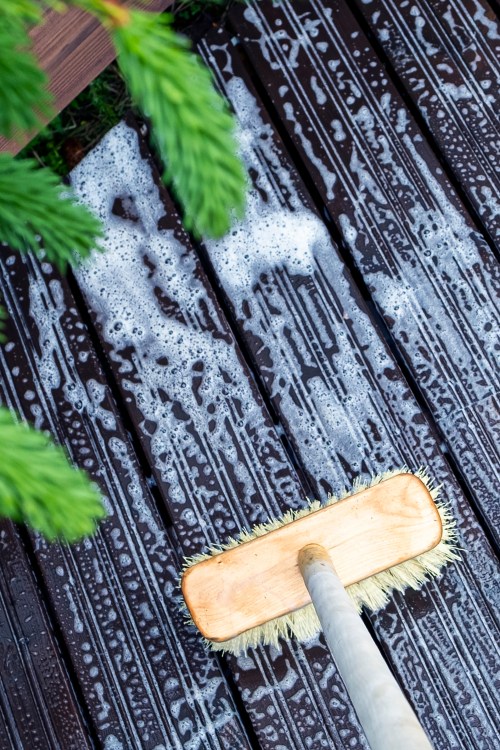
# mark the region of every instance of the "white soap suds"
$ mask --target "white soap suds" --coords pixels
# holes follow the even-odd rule
[[[151,176],[149,164],[140,157],[136,133],[124,125],[118,125],[85,161],[84,169],[77,168],[73,174],[74,191],[106,222],[105,253],[97,254],[77,271],[79,282],[96,315],[103,337],[111,350],[111,357],[120,374],[122,387],[142,413],[141,427],[163,481],[168,484],[170,500],[179,510],[179,519],[202,530],[210,542],[218,541],[222,530],[210,528],[205,519],[187,508],[183,517],[179,508],[187,503],[186,495],[196,491],[213,513],[214,502],[226,485],[224,477],[228,463],[239,484],[236,512],[244,524],[241,508],[242,498],[252,498],[251,515],[258,521],[263,507],[254,501],[256,477],[253,472],[258,455],[242,460],[237,432],[243,428],[258,437],[247,447],[253,452],[264,451],[268,438],[262,412],[246,379],[229,333],[223,328],[217,308],[207,295],[204,282],[199,277],[195,255],[178,242],[171,230],[158,230],[158,224],[165,210]],[[135,222],[113,215],[111,208],[124,197],[132,202],[136,216]],[[278,479],[279,462],[268,456],[267,463],[279,486],[289,479]],[[260,491],[264,502],[274,503],[275,486],[269,493]],[[226,532],[234,533],[234,522],[228,515]],[[258,482],[267,487],[267,476],[260,476]]]

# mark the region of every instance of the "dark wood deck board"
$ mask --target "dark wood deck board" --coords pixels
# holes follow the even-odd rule
[[[464,478],[498,542],[499,516],[497,496],[500,465],[497,412],[488,412],[500,387],[499,349],[500,312],[498,306],[500,279],[499,266],[486,243],[476,231],[434,157],[345,3],[336,1],[327,7],[317,1],[275,5],[253,3],[247,8],[234,6],[232,17],[248,55],[323,198],[416,383],[425,398]],[[481,402],[483,412],[473,436],[465,411],[474,411]]]
[[[495,659],[490,650],[499,624],[494,611],[500,590],[490,587],[496,560],[439,453],[436,436],[425,422],[394,361],[385,348],[341,260],[314,210],[240,64],[236,49],[223,34],[212,33],[199,46],[217,74],[217,80],[232,103],[241,123],[240,145],[258,190],[251,195],[247,220],[226,239],[207,245],[212,266],[233,308],[237,325],[317,497],[349,485],[358,474],[366,476],[407,463],[411,466],[427,465],[437,481],[442,482],[463,535],[464,566],[451,566],[439,581],[405,597],[395,597],[382,614],[372,618],[373,626],[402,683],[407,686],[437,747],[450,743],[450,733],[436,726],[447,719],[463,747],[495,746],[497,704],[495,679]],[[464,694],[471,705],[479,706],[481,732],[468,729],[477,722],[470,716],[463,722]],[[483,577],[476,574],[485,562],[490,571]],[[484,645],[472,655],[481,631]],[[465,679],[465,663],[471,681]]]
[[[304,501],[304,494],[246,369],[210,287],[170,200],[157,186],[148,160],[141,157],[137,134],[122,123],[72,172],[72,185],[79,197],[101,216],[107,227],[106,252],[78,271],[78,280],[91,310],[116,377],[186,554],[203,551],[207,543],[219,543],[245,526],[270,518]],[[284,645],[282,651],[262,648],[230,664],[263,748],[363,748],[367,747],[342,685],[323,646],[313,642],[303,649],[299,644]]]
[[[121,396],[118,408],[114,402],[69,288],[47,265],[2,254],[0,280],[10,313],[9,344],[0,348],[0,400],[59,437],[76,461],[90,470],[105,491],[112,514],[94,539],[68,549],[34,539],[35,557],[50,599],[35,606],[34,624],[23,616],[37,596],[25,554],[15,535],[9,537],[10,558],[19,574],[2,571],[0,594],[11,623],[0,620],[0,633],[20,646],[8,649],[9,669],[0,677],[0,747],[67,748],[82,726],[54,640],[45,629],[44,606],[56,620],[99,746],[105,749],[247,750],[255,742],[265,750],[365,749],[366,743],[321,636],[304,646],[292,641],[275,648],[260,648],[224,666],[209,655],[177,607],[179,553],[193,553],[283,509],[303,504],[306,490],[320,497],[351,484],[355,477],[406,464],[428,466],[457,517],[464,560],[418,591],[396,596],[371,620],[378,642],[439,750],[496,750],[498,706],[498,562],[441,453],[432,415],[453,446],[473,490],[495,533],[495,469],[498,465],[498,392],[494,384],[494,298],[497,268],[391,88],[384,82],[379,64],[342,3],[333,4],[347,66],[326,44],[321,25],[311,22],[311,8],[322,9],[318,2],[288,4],[265,7],[276,27],[259,39],[254,22],[245,22],[249,55],[337,222],[365,280],[431,406],[431,422],[421,412],[273,128],[227,34],[212,32],[199,45],[240,118],[242,148],[254,183],[247,221],[220,243],[208,243],[203,257],[219,286],[213,291],[167,194],[158,188],[158,177],[144,142],[124,123],[112,132],[73,174],[75,188],[106,222],[108,251],[77,276]],[[124,406],[168,511],[174,527],[166,529],[156,509],[118,412]],[[289,62],[286,73],[304,86],[307,118],[294,114],[293,91],[277,87],[283,72],[271,55],[275,43]],[[257,740],[249,740],[224,677],[228,666],[255,728]],[[321,87],[322,65],[309,66],[313,44],[323,60],[332,58],[332,97],[343,109],[340,117]],[[326,156],[307,130],[319,115],[333,147]],[[255,371],[251,376],[217,300],[225,294],[228,313]],[[446,220],[464,231],[458,251],[447,246]],[[438,220],[445,251],[440,256],[425,221]],[[73,721],[52,736],[52,727],[66,704]],[[252,378],[266,393],[277,423],[274,427]],[[401,289],[413,297],[409,317],[400,312]],[[21,699],[25,723],[8,712]],[[384,133],[369,122],[372,115],[383,120]],[[283,448],[281,436],[294,450],[293,461]],[[252,10],[233,9],[233,20]],[[62,686],[45,688],[48,677]],[[432,258],[420,266],[423,250]],[[375,141],[388,133],[394,141]],[[361,136],[354,151],[353,132]]]
[[[70,681],[65,669],[20,539],[12,523],[3,520],[0,528],[0,750],[25,747],[35,750],[66,748],[70,750],[91,750],[79,706],[75,701]]]
[[[500,109],[500,26],[493,10],[484,0],[425,0],[404,4],[386,0],[358,0],[357,4],[424,118],[449,165],[464,189],[496,244],[500,250],[500,123],[498,113]]]
[[[429,465],[438,482],[444,480],[468,550],[467,561],[448,570],[439,583],[430,584],[408,614],[406,600],[400,597],[374,622],[390,658],[437,744],[452,737],[457,747],[494,746],[496,697],[488,676],[497,629],[493,612],[495,558],[440,456],[436,441],[386,350],[377,337],[319,221],[295,191],[293,174],[280,175],[279,150],[273,153],[266,127],[254,154],[251,144],[252,126],[258,130],[258,111],[230,66],[231,57],[223,39],[212,43],[219,73],[226,68],[231,81],[228,91],[245,121],[243,143],[261,194],[267,193],[267,202],[251,197],[250,220],[225,244],[209,249],[225,289],[234,302],[239,322],[270,390],[318,494],[352,481],[356,474],[408,463]],[[204,541],[222,541],[238,527],[300,499],[301,491],[260,409],[256,409],[244,369],[230,349],[230,339],[202,273],[184,240],[179,245],[178,218],[170,202],[160,202],[149,166],[139,156],[131,132],[121,125],[72,173],[73,188],[108,224],[107,253],[77,274],[131,413],[187,551],[196,551]],[[319,695],[315,663],[322,649],[320,641],[302,650],[296,643],[286,647],[283,655],[264,649],[231,663],[263,746],[284,743],[283,728],[288,734],[288,747],[301,747],[306,740],[301,713],[295,713],[296,694],[307,687],[308,699],[321,707],[316,719],[310,715],[311,731],[319,731],[334,687],[326,682]],[[311,349],[304,348],[299,331],[308,329],[299,315],[317,311],[322,283],[326,314],[340,321],[340,335],[332,335],[331,322],[316,317],[324,347],[315,338]],[[292,410],[286,406],[297,392],[314,389],[324,372],[313,360],[335,361],[335,354],[343,359],[335,376],[316,387],[316,405]],[[316,243],[306,234],[320,258],[318,273],[310,279],[294,241],[305,225],[320,235]],[[270,683],[279,686],[278,675],[289,676],[294,690],[275,692],[272,742],[267,735],[270,721],[265,710]],[[272,255],[282,259],[277,270],[267,262],[261,242],[272,226]],[[286,478],[286,493],[276,482],[276,466],[269,482],[268,453],[271,448],[281,476]],[[326,722],[326,746],[345,747]],[[231,296],[238,285],[253,292],[247,299]],[[253,261],[262,271],[256,285],[251,283]],[[349,395],[363,403],[357,409],[348,407]],[[365,410],[364,395],[370,395],[374,406]],[[469,714],[464,722],[463,698],[466,694]],[[347,725],[337,716],[337,726],[347,732]],[[245,250],[252,247],[256,255],[246,259]],[[284,217],[290,233],[280,231]],[[283,354],[276,362],[273,358],[280,346]],[[299,316],[293,319],[291,298]],[[296,210],[295,222],[287,206]],[[284,257],[296,271],[288,271]]]
[[[89,471],[105,495],[109,516],[92,539],[70,547],[36,541],[36,555],[50,595],[50,604],[58,620],[97,735],[105,748],[128,750],[131,746],[157,750],[161,748],[227,750],[248,748],[246,735],[216,659],[206,653],[179,607],[177,543],[159,519],[83,325],[66,284],[58,278],[49,265],[22,259],[5,251],[0,263],[2,293],[10,316],[8,338],[0,366],[0,399],[37,424],[51,431],[67,448],[74,460]]]

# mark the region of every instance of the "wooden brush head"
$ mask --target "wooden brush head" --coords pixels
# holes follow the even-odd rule
[[[441,518],[427,485],[413,474],[402,473],[242,544],[210,557],[186,569],[182,579],[182,592],[193,621],[206,638],[214,642],[226,642],[247,631],[306,606],[311,601],[298,567],[298,552],[307,544],[318,544],[328,550],[337,573],[345,587],[420,555],[435,547],[441,540],[442,530]]]

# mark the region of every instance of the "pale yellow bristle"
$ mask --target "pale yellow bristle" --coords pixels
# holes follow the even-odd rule
[[[433,487],[432,481],[426,471],[422,469],[414,473],[426,486],[435,502],[442,521],[443,532],[441,540],[437,546],[424,554],[347,587],[347,590],[359,612],[364,607],[374,612],[386,605],[392,592],[397,591],[402,592],[408,588],[418,590],[426,580],[439,574],[444,565],[459,558],[457,552],[455,522],[448,507],[437,502],[439,488]],[[230,640],[219,643],[207,641],[211,649],[238,655],[260,644],[277,646],[280,639],[293,637],[303,642],[315,636],[322,629],[312,604],[252,629]],[[358,479],[350,490],[346,490],[338,496],[330,496],[325,503],[310,500],[307,507],[297,511],[289,510],[281,517],[256,526],[250,531],[244,530],[237,537],[230,539],[224,544],[212,547],[206,552],[186,559],[184,569],[196,564],[209,557],[220,554],[226,550],[253,539],[338,501],[399,474],[410,472],[405,468],[380,474],[365,483]]]

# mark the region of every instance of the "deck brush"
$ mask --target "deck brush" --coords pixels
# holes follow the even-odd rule
[[[238,655],[259,644],[277,644],[280,638],[310,639],[322,629],[355,708],[372,750],[428,750],[431,746],[418,721],[358,614],[363,606],[375,612],[387,603],[391,592],[408,588],[419,589],[427,578],[437,575],[445,564],[457,558],[455,525],[448,507],[437,502],[438,490],[423,469],[413,474],[404,469],[378,476],[366,485],[359,481],[340,497],[329,497],[326,503],[312,502],[303,510],[287,512],[280,518],[242,532],[235,538],[187,560],[182,575],[182,591],[190,616],[212,648]]]

